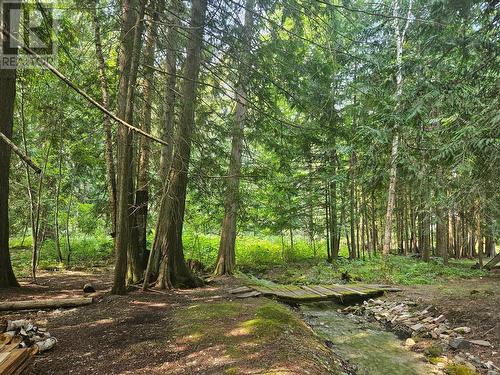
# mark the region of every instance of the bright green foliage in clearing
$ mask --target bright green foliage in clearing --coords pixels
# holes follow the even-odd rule
[[[430,284],[437,283],[444,280],[479,277],[487,274],[483,271],[470,269],[476,262],[470,260],[450,261],[448,266],[444,266],[441,259],[433,259],[427,263],[415,258],[400,256],[389,256],[386,262],[381,258],[374,258],[365,262],[361,260],[357,260],[349,262],[345,261],[339,262],[340,268],[346,271],[355,278],[359,277],[362,281],[371,282],[381,281],[391,283],[408,285],[417,284]]]
[[[354,261],[340,260],[335,264],[330,264],[323,260],[277,266],[273,271],[264,273],[260,277],[269,277],[276,282],[281,283],[307,284],[338,283],[341,279],[341,274],[346,272],[351,276],[351,280],[370,283],[388,283],[408,285],[427,284],[432,284],[448,280],[477,277],[486,275],[484,271],[471,269],[472,261],[450,261],[449,265],[445,267],[440,260],[433,260],[429,263],[425,263],[417,259],[394,256],[390,256],[385,264],[381,258],[374,258],[364,261]]]
[[[335,283],[340,281],[342,273],[348,272],[353,281],[393,283],[406,285],[419,284],[431,284],[446,280],[484,276],[486,272],[470,268],[475,264],[475,260],[455,260],[451,259],[448,266],[444,266],[441,259],[435,257],[429,263],[423,262],[418,258],[399,256],[391,256],[385,261],[380,256],[350,261],[345,258],[340,258],[334,265],[324,261],[324,243],[317,246],[317,256],[314,257],[313,250],[304,239],[297,239],[294,248],[299,249],[293,252],[289,249],[289,244],[285,244],[286,262],[283,258],[280,237],[273,237],[259,238],[246,235],[240,235],[237,240],[237,259],[239,270],[244,273],[260,278],[266,278],[281,283],[307,284],[322,283]],[[190,234],[185,237],[186,257],[200,260],[208,267],[213,267],[213,263],[216,258],[219,242],[219,237],[215,235],[202,235],[194,236]],[[341,255],[347,256],[347,249],[345,245],[341,248]]]
[[[485,271],[471,269],[476,260],[450,260],[449,265],[445,267],[440,258],[434,258],[428,263],[423,262],[417,258],[400,256],[390,256],[385,262],[380,256],[350,261],[345,258],[347,251],[345,244],[341,249],[341,255],[345,256],[332,265],[325,260],[324,243],[318,243],[316,258],[312,249],[304,238],[296,238],[293,252],[286,242],[283,253],[281,238],[272,236],[258,237],[242,234],[237,238],[237,261],[239,271],[252,277],[265,278],[280,283],[303,284],[328,283],[340,282],[342,273],[348,273],[353,281],[390,283],[407,285],[418,284],[431,284],[453,279],[478,277],[486,275]],[[104,236],[71,236],[71,267],[88,268],[110,265],[112,261],[112,239]],[[184,243],[187,259],[199,259],[209,270],[213,269],[219,245],[219,235],[208,235],[196,234],[188,231],[184,236]],[[10,243],[14,268],[19,276],[29,276],[29,266],[31,259],[31,238],[27,236],[21,248],[21,239],[13,239]],[[39,264],[41,269],[58,269],[66,267],[67,253],[66,243],[60,241],[65,264],[57,263],[54,243],[51,239],[43,243]]]
[[[239,234],[236,241],[237,262],[242,270],[259,268],[263,271],[274,265],[287,262],[295,262],[313,258],[314,256],[314,251],[305,239],[299,237],[295,242],[292,250],[289,243],[281,244],[281,238],[274,236],[254,236],[243,234]],[[210,268],[215,266],[220,238],[219,234],[200,234],[190,231],[186,231],[183,237],[186,258],[199,260]],[[326,253],[324,242],[320,242],[317,246],[318,250],[316,256],[323,257]]]
[[[87,236],[83,235],[79,236],[71,236],[70,245],[71,250],[70,257],[70,266],[74,268],[82,268],[89,269],[95,267],[100,267],[108,265],[112,261],[113,247],[112,239],[108,236]],[[31,254],[31,237],[25,237],[24,243],[21,238],[11,239],[10,243],[12,263],[18,277],[24,277],[29,276],[30,272]],[[48,240],[44,241],[40,254],[39,269],[52,270],[56,269],[67,268],[68,250],[63,238],[61,238],[61,249],[63,256],[64,263],[59,263],[57,260],[54,240]]]

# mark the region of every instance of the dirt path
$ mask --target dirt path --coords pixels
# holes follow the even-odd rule
[[[3,315],[9,318],[29,318],[48,328],[59,341],[55,349],[37,358],[29,374],[235,374],[341,374],[340,363],[331,352],[293,312],[279,304],[263,298],[235,300],[226,291],[238,282],[233,279],[221,279],[204,288],[185,291],[169,291],[165,294],[133,292],[126,296],[111,296],[103,292],[109,289],[110,283],[109,277],[99,274],[87,274],[78,272],[45,273],[39,277],[39,285],[24,284],[20,290],[0,291],[0,299],[17,300],[39,298],[53,298],[82,295],[81,289],[84,283],[91,282],[101,294],[95,303],[84,308]]]

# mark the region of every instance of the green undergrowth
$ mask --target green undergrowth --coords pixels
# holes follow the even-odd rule
[[[332,264],[327,262],[324,255],[326,251],[324,242],[318,241],[316,248],[316,254],[305,239],[297,238],[291,250],[289,243],[282,244],[281,238],[272,236],[262,237],[240,234],[237,239],[236,247],[238,271],[246,276],[253,283],[262,283],[261,279],[266,279],[276,283],[299,284],[330,283],[337,283],[345,280],[372,283],[383,283],[409,285],[432,284],[437,284],[447,280],[473,278],[485,276],[487,272],[470,268],[477,262],[473,260],[457,260],[451,259],[446,267],[440,258],[432,258],[430,262],[423,262],[419,258],[395,255],[389,256],[385,261],[381,256],[370,257],[366,256],[364,260],[348,260],[346,243],[341,247],[340,258]],[[187,258],[199,259],[209,269],[213,269],[219,245],[219,235],[202,235],[189,232],[184,235],[185,250]]]
[[[319,259],[310,259],[299,262],[281,263],[263,271],[260,266],[254,269],[250,266],[242,267],[249,282],[256,283],[261,283],[260,279],[264,279],[281,284],[323,284],[347,282],[382,283],[408,285],[438,284],[448,280],[455,280],[481,277],[487,275],[485,271],[470,268],[476,262],[469,260],[451,260],[446,267],[440,259],[436,258],[427,263],[413,257],[395,256],[390,256],[385,260],[378,257],[370,259],[349,261],[343,257],[336,262],[329,263],[325,260]]]
[[[264,271],[277,264],[285,264],[291,262],[300,262],[320,256],[324,243],[318,241],[316,255],[314,250],[309,244],[307,240],[299,238],[295,240],[293,248],[287,243],[283,244],[280,237],[276,236],[257,236],[246,234],[239,234],[236,240],[236,246],[237,260],[240,270],[244,271],[248,269]],[[196,259],[200,261],[209,269],[214,269],[219,246],[220,237],[219,234],[201,234],[192,232],[188,230],[183,234],[183,241],[186,258]]]
[[[61,250],[63,257],[63,262],[57,262],[55,243],[53,240],[45,240],[40,251],[38,268],[42,270],[71,269],[90,269],[96,267],[102,267],[108,265],[112,262],[113,246],[113,242],[111,238],[106,236],[99,237],[91,236],[73,236],[70,240],[70,253],[64,238],[61,239]],[[30,275],[30,268],[32,252],[31,245],[31,237],[26,237],[23,242],[23,238],[13,238],[9,242],[13,267],[18,277],[26,277]],[[68,265],[68,254],[69,256],[69,268]]]
[[[347,249],[346,244],[341,245],[340,258],[331,265],[325,259],[325,242],[317,241],[316,252],[304,237],[296,236],[293,249],[288,242],[283,243],[280,236],[257,236],[241,233],[236,240],[237,266],[239,273],[246,274],[255,284],[260,279],[265,279],[278,283],[297,284],[338,283],[347,279],[355,282],[401,284],[405,285],[434,284],[449,280],[482,277],[486,272],[470,268],[475,264],[475,260],[451,260],[446,267],[440,258],[433,258],[427,263],[417,258],[392,255],[385,260],[379,256],[351,261],[347,260]],[[113,243],[111,238],[105,235],[97,236],[73,235],[71,241],[70,268],[83,269],[106,266],[112,264]],[[207,270],[214,269],[220,239],[218,235],[195,233],[189,229],[184,232],[183,240],[186,259],[196,259],[203,263]],[[17,276],[29,276],[31,259],[31,239],[27,236],[23,242],[21,238],[13,238],[10,242],[12,260]],[[39,268],[47,270],[68,268],[67,261],[68,251],[65,239],[61,237],[61,245],[64,261],[61,263],[57,262],[54,240],[45,240],[40,255]],[[153,239],[152,233],[148,238],[149,245]]]

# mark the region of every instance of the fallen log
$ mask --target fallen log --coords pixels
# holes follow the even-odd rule
[[[53,348],[57,342],[57,341],[58,340],[53,337],[51,337],[47,339],[46,340],[35,343],[33,347],[31,352],[35,355],[35,354],[42,353],[49,350]]]
[[[0,311],[30,310],[51,309],[55,309],[63,307],[76,307],[88,305],[93,302],[93,298],[68,298],[64,299],[59,299],[37,300],[20,301],[0,302]]]
[[[500,264],[500,253],[498,253],[487,263],[484,266],[485,269],[490,270],[494,268],[499,262]]]

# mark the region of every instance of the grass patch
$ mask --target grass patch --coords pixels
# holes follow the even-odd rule
[[[175,330],[176,337],[183,341],[200,343],[201,342],[218,342],[225,337],[220,328],[225,320],[233,318],[237,316],[243,312],[244,305],[236,302],[215,302],[208,304],[196,304],[176,311],[176,320],[177,322]]]
[[[244,322],[241,327],[247,328],[248,332],[260,338],[274,338],[283,333],[288,333],[292,332],[296,329],[300,328],[301,324],[287,309],[275,303],[267,303],[258,309],[255,318]]]

